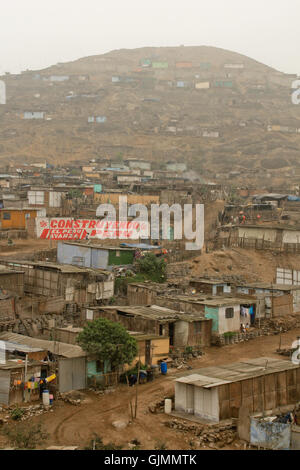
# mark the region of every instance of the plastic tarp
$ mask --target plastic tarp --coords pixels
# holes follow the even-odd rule
[[[155,246],[141,243],[137,244],[120,243],[120,247],[126,247],[139,249],[144,250],[150,250],[159,249],[162,247],[160,246]]]

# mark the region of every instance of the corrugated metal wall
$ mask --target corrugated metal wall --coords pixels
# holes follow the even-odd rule
[[[0,370],[0,404],[9,405],[9,398],[10,380],[10,371],[3,370]]]
[[[59,359],[59,393],[67,392],[73,390],[82,390],[86,388],[86,357],[80,358],[64,359]]]

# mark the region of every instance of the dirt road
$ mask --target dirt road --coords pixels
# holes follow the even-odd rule
[[[98,395],[90,391],[85,392],[86,399],[79,407],[57,401],[54,406],[53,412],[49,412],[39,417],[32,418],[32,422],[42,422],[50,435],[47,445],[70,445],[85,446],[96,432],[106,444],[109,441],[128,449],[128,443],[135,438],[141,442],[141,449],[153,449],[159,441],[164,442],[169,449],[189,449],[190,436],[179,431],[166,427],[164,423],[172,418],[161,413],[153,414],[148,410],[149,405],[158,402],[167,396],[174,393],[174,379],[188,371],[173,369],[168,372],[167,376],[161,376],[154,381],[139,386],[139,395],[137,419],[122,430],[115,429],[112,424],[115,421],[130,421],[129,398],[135,398],[135,388],[131,389],[124,385],[120,385],[116,391],[102,395]],[[189,363],[195,369],[211,365],[224,364],[236,361],[240,361],[262,356],[279,357],[275,352],[279,344],[279,336],[268,336],[257,338],[247,342],[234,345],[229,345],[222,348],[209,348],[201,359],[195,359]],[[300,328],[282,335],[282,348],[288,348],[300,333]]]

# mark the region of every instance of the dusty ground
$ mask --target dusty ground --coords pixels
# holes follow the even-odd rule
[[[191,275],[196,276],[202,276],[206,274],[215,277],[220,277],[224,275],[232,276],[233,275],[241,277],[248,281],[253,281],[274,282],[276,275],[276,268],[279,267],[298,269],[300,262],[300,254],[283,254],[266,251],[261,251],[249,250],[238,248],[230,249],[220,250],[208,253],[204,253],[200,256],[190,261],[192,267],[191,271]]]
[[[43,250],[47,250],[56,246],[57,242],[51,240],[51,247],[49,240],[33,239],[30,238],[26,239],[14,239],[11,246],[7,244],[7,240],[0,240],[0,257],[9,257],[14,258],[23,257],[27,255],[33,254],[38,251]]]
[[[97,395],[93,392],[86,392],[86,402],[77,407],[58,400],[53,407],[53,411],[31,419],[35,423],[41,421],[50,436],[45,445],[69,445],[84,446],[88,444],[94,432],[103,438],[104,443],[112,442],[128,449],[128,443],[135,438],[141,442],[141,449],[153,449],[159,441],[165,443],[169,449],[190,449],[190,441],[193,436],[166,427],[164,423],[174,418],[161,413],[153,414],[149,412],[148,406],[161,400],[174,392],[174,378],[185,373],[181,370],[170,370],[166,377],[161,376],[153,382],[139,386],[139,395],[137,419],[125,429],[117,430],[112,425],[113,421],[121,420],[128,421],[130,416],[129,411],[129,398],[135,396],[135,389],[130,389],[124,385],[120,385],[116,391],[103,395]],[[191,361],[192,368],[196,368],[239,361],[262,356],[279,357],[275,352],[279,344],[279,336],[270,336],[268,337],[260,337],[248,342],[226,346],[222,348],[211,348],[207,350],[203,358]],[[289,348],[292,342],[300,333],[300,328],[282,335],[282,348]],[[237,441],[227,448],[236,449],[243,448],[243,443]],[[5,446],[5,440],[1,435],[0,440],[0,447]]]

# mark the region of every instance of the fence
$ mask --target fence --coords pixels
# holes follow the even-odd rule
[[[113,372],[109,373],[103,374],[103,385],[106,387],[111,386],[115,386],[118,384],[119,380],[119,373],[117,372]]]
[[[288,243],[274,242],[262,239],[247,238],[235,237],[233,238],[230,237],[226,238],[219,238],[214,241],[214,249],[220,249],[223,247],[241,248],[245,248],[255,250],[269,250],[278,252],[291,253],[300,253],[300,243]]]

